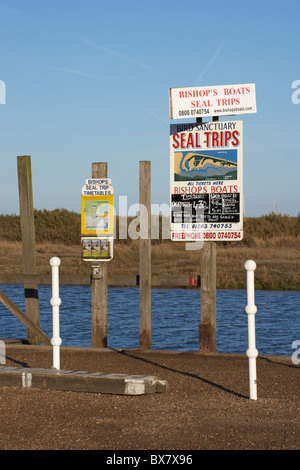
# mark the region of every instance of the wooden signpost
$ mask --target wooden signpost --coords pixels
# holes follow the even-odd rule
[[[202,242],[201,255],[201,322],[199,326],[199,349],[212,352],[216,352],[216,241],[240,241],[243,237],[243,121],[219,121],[219,116],[249,113],[256,113],[255,83],[244,85],[227,85],[207,87],[173,88],[169,90],[171,119],[181,119],[196,118],[196,123],[187,123],[170,124],[170,175],[171,241],[189,241]],[[202,122],[202,116],[212,117],[212,122]]]
[[[171,241],[194,241],[196,250],[201,243],[201,322],[199,326],[199,350],[216,352],[216,241],[240,241],[243,235],[243,121],[219,121],[219,116],[249,113],[256,113],[255,84],[213,87],[175,88],[169,90],[171,119],[186,119],[192,116],[196,118],[196,123],[170,125],[170,205]],[[81,236],[83,261],[91,262],[92,306],[92,347],[107,348],[107,303],[108,263],[113,257],[114,227],[114,216],[113,189],[107,175],[107,162],[92,163],[92,178],[86,181],[81,193]],[[140,326],[139,343],[141,349],[151,349],[151,161],[140,161],[139,195],[140,199]],[[30,156],[18,157],[18,169],[24,272],[28,279],[35,279],[36,269],[35,241]],[[30,344],[39,344],[41,339],[39,328],[38,285],[33,281],[25,284],[25,304],[31,330],[27,333]],[[202,116],[212,116],[212,122],[202,122]]]
[[[92,347],[107,348],[107,297],[108,275],[108,262],[113,258],[113,236],[114,232],[113,221],[113,189],[107,176],[107,162],[92,163],[92,179],[86,181],[86,185],[82,189],[81,218],[82,252],[83,260],[91,262],[92,277]],[[139,182],[140,204],[140,274],[139,278],[140,296],[140,326],[139,343],[141,349],[151,349],[151,161],[140,161],[140,176]],[[109,247],[104,256],[101,248],[103,240]],[[93,243],[100,244],[100,248],[93,249]]]
[[[92,261],[91,268],[92,272],[92,347],[105,348],[107,347],[107,289],[108,267],[108,262],[100,262],[101,252],[101,246],[100,244],[99,253],[99,257],[94,257],[86,258],[84,255],[84,246],[83,249],[83,259]],[[107,179],[107,162],[92,163],[92,179]],[[84,211],[85,207],[83,203],[81,216],[83,221],[85,215]],[[97,233],[90,229],[89,238],[93,235],[97,235]],[[113,234],[113,229],[111,226],[110,234]],[[101,201],[102,194],[97,197]],[[86,235],[85,230],[82,229],[83,235]],[[106,260],[111,259],[107,256]],[[101,242],[101,237],[99,237],[99,241]],[[84,227],[83,222],[81,227]],[[101,225],[99,230],[101,231]]]

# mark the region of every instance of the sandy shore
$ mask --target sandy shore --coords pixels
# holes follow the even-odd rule
[[[127,350],[107,350],[87,348],[61,348],[61,369],[67,370],[111,373],[146,374],[153,375],[168,382],[168,392],[137,396],[98,394],[78,392],[0,387],[0,449],[24,450],[175,450],[298,450],[300,446],[299,405],[300,366],[294,364],[289,356],[259,356],[257,360],[258,400],[249,400],[248,371],[248,360],[246,355],[214,354]],[[52,347],[6,344],[6,366],[52,368]]]

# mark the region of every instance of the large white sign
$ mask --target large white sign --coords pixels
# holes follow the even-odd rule
[[[170,129],[170,197],[171,219],[171,239],[175,241],[230,241],[237,241],[243,239],[243,121],[213,121],[200,123],[182,124],[171,124]]]
[[[255,113],[257,112],[256,103],[255,84],[243,84],[241,85],[229,85],[202,87],[172,88],[169,89],[170,106],[170,115],[171,119],[182,119],[194,117],[219,116]]]

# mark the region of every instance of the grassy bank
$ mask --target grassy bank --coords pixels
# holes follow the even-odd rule
[[[260,217],[244,219],[244,240],[236,242],[217,242],[217,288],[245,288],[245,277],[244,262],[248,259],[254,259],[258,265],[255,273],[256,287],[263,289],[289,289],[300,290],[300,238],[299,234],[300,224],[300,217],[291,217],[283,215],[272,214]],[[80,231],[80,214],[62,209],[51,211],[35,211],[36,246],[37,256],[37,268],[40,273],[50,272],[49,257],[56,255],[62,259],[61,270],[63,274],[78,274],[90,272],[90,265],[81,260]],[[184,242],[173,242],[161,238],[152,240],[152,274],[181,275],[199,275],[201,268],[201,251],[186,251]],[[0,273],[22,273],[22,254],[20,220],[18,215],[0,215]],[[139,274],[139,240],[131,240],[128,236],[126,240],[118,240],[118,218],[116,222],[117,234],[114,246],[114,258],[109,264],[109,274]]]

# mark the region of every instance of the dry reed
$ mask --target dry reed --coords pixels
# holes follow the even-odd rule
[[[245,288],[245,277],[244,262],[248,259],[254,259],[258,265],[255,275],[256,287],[264,289],[291,289],[300,290],[300,239],[299,235],[300,223],[300,215],[296,217],[274,214],[260,217],[244,219],[244,240],[237,242],[217,242],[217,288]],[[62,209],[57,209],[53,211],[35,211],[36,250],[37,258],[37,270],[41,273],[50,273],[49,259],[52,255],[58,256],[62,259],[61,272],[65,274],[81,274],[90,272],[90,265],[81,259],[80,235],[80,214]],[[160,239],[152,240],[152,273],[163,275],[200,275],[201,251],[191,251],[185,250],[185,243],[162,239],[160,233]],[[20,221],[18,215],[0,215],[0,273],[19,273],[23,272]],[[118,219],[116,220],[117,234],[114,246],[114,258],[109,264],[109,273],[113,275],[118,274],[131,274],[135,275],[139,273],[139,240],[132,240],[128,237],[124,240],[118,240]]]

